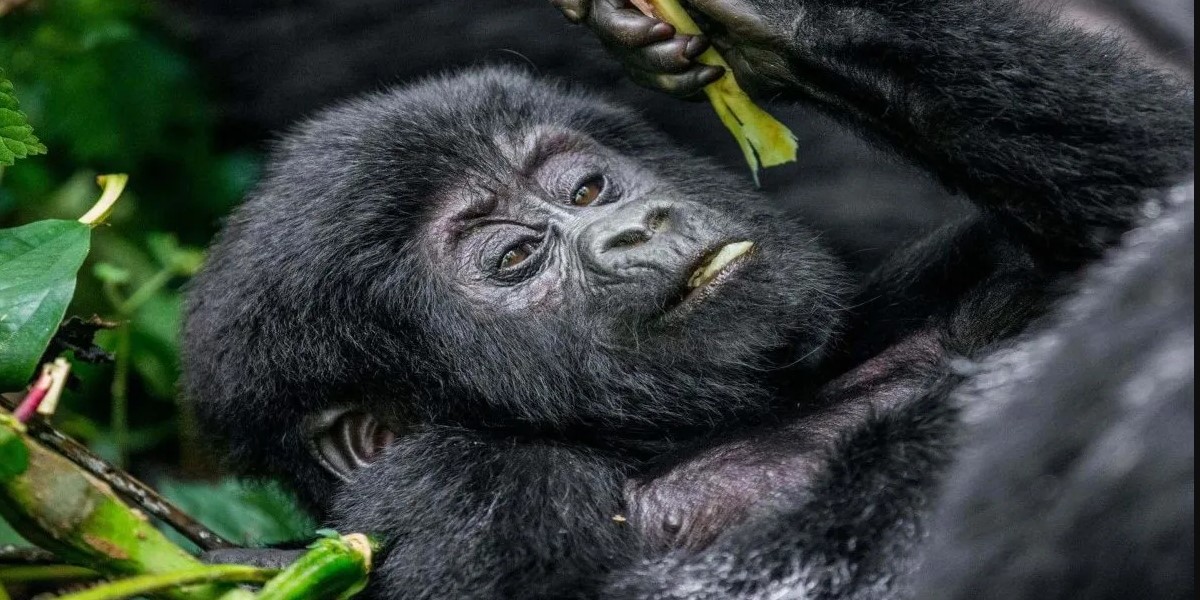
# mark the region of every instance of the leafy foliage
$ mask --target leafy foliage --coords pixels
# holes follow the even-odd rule
[[[64,314],[82,316],[62,338],[49,351],[70,353],[78,386],[65,394],[54,423],[104,457],[129,466],[138,475],[152,474],[156,487],[194,517],[236,542],[266,543],[311,537],[315,525],[293,499],[275,487],[220,480],[208,446],[201,441],[188,406],[178,398],[181,287],[203,262],[203,246],[219,221],[258,175],[258,152],[219,146],[216,120],[201,72],[161,24],[153,0],[39,0],[0,18],[0,65],[8,78],[0,87],[0,111],[21,108],[21,136],[33,131],[54,151],[4,167],[0,181],[0,227],[14,228],[0,233],[0,315],[11,313],[5,303],[13,283],[56,294],[39,305],[21,301],[24,312],[41,306],[38,320],[24,319],[20,332],[29,336],[22,357],[45,345]],[[85,226],[82,247],[59,243],[58,254],[31,254],[28,240],[19,245],[13,232],[32,227],[31,222],[72,223],[94,203],[96,172],[128,171],[131,184],[103,227],[92,230],[89,255]],[[0,388],[19,387],[32,367],[23,362],[19,369],[0,356]],[[18,327],[0,316],[0,354]],[[0,520],[0,544],[23,542]],[[81,324],[102,322],[104,326],[76,332]],[[0,129],[6,144],[16,129]],[[24,136],[25,154],[32,156],[32,143]],[[111,354],[115,360],[88,363]]]
[[[315,530],[315,523],[298,504],[295,498],[276,485],[223,480],[214,484],[204,484],[177,482],[162,482],[157,487],[166,496],[174,501],[186,512],[229,540],[246,545],[260,545],[312,538]]]
[[[0,167],[13,165],[17,158],[24,158],[30,155],[42,154],[46,152],[46,148],[33,133],[33,128],[28,123],[24,114],[18,110],[18,102],[13,92],[12,83],[5,78],[2,70],[0,70]]]
[[[73,372],[80,385],[63,397],[56,423],[106,458],[138,469],[140,461],[191,476],[212,476],[216,471],[207,449],[199,441],[188,408],[177,399],[178,347],[182,286],[204,258],[201,251],[218,223],[258,174],[258,153],[238,148],[220,148],[216,140],[217,118],[204,85],[205,77],[160,22],[160,5],[152,0],[41,0],[23,5],[0,19],[0,65],[15,88],[10,93],[51,153],[19,161],[4,170],[0,185],[0,228],[46,219],[76,219],[94,202],[96,172],[121,171],[130,173],[130,185],[105,226],[92,231],[91,253],[81,271],[67,315],[98,316],[119,326],[96,334],[96,343],[117,358],[114,364],[74,364]]]
[[[90,229],[77,221],[45,220],[14,229],[0,230],[0,391],[21,389],[32,374],[64,315],[75,289],[76,274],[89,251]]]

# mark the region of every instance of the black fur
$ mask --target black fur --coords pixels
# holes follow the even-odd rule
[[[962,380],[983,381],[954,362],[957,357],[1002,363],[1011,339],[1035,320],[1088,262],[1101,255],[1142,217],[1148,196],[1192,171],[1191,95],[1171,78],[1141,66],[1110,42],[1054,25],[1010,2],[822,3],[778,0],[746,3],[769,24],[796,26],[768,37],[788,40],[764,59],[731,42],[734,67],[764,74],[756,87],[817,104],[966,194],[982,215],[914,246],[877,270],[842,311],[840,271],[801,227],[728,182],[736,178],[682,152],[627,111],[576,91],[555,88],[510,70],[479,70],[366,97],[322,114],[286,138],[258,192],[233,217],[191,293],[186,334],[187,387],[209,425],[233,442],[235,462],[289,478],[340,528],[377,530],[390,542],[372,589],[380,597],[556,597],[605,593],[613,597],[893,597],[908,591],[927,512],[957,441],[959,407],[952,399]],[[561,321],[485,319],[438,282],[437,269],[417,243],[449,180],[468,172],[504,177],[502,134],[547,125],[579,131],[639,163],[672,188],[687,188],[762,235],[763,254],[786,268],[752,270],[721,307],[746,311],[741,320],[700,320],[694,331],[651,337],[634,349],[613,344],[587,325],[593,314],[565,312]],[[349,403],[378,414],[402,435],[378,460],[339,485],[306,452],[305,418],[324,407]],[[1019,478],[1035,472],[1001,441],[982,436],[980,468],[967,461],[950,477],[949,515],[982,489],[971,469],[1010,465]],[[975,591],[973,564],[921,576],[969,598]],[[665,540],[687,549],[664,553],[654,533],[683,507],[681,529],[697,537]],[[1163,470],[1170,511],[1153,513],[1179,523],[1180,475]],[[1178,326],[1183,300],[1175,293],[1153,324]],[[1146,334],[1120,339],[1138,357],[1154,355]],[[1176,592],[1191,581],[1167,567],[1162,589]],[[951,552],[962,518],[937,530]],[[1029,547],[996,536],[982,550]],[[1154,446],[1178,467],[1192,454]],[[1136,527],[1115,539],[1158,540],[1159,525],[1144,539]],[[700,491],[686,484],[702,476],[716,484]],[[1028,519],[1015,499],[1008,519]],[[1052,403],[1049,415],[1070,415],[1061,401]],[[1087,558],[1060,573],[1086,573]],[[1062,523],[1080,524],[1068,505]],[[1045,383],[1049,392],[1079,383]],[[1070,323],[1052,326],[1069,340]]]
[[[966,411],[967,430],[961,459],[948,476],[945,498],[932,524],[933,538],[917,577],[919,598],[1178,598],[1194,596],[1194,191],[1189,184],[1176,189],[1165,214],[1130,235],[1124,244],[1081,282],[1080,290],[1038,334],[998,352],[979,364],[964,367],[971,379],[955,396]]]
[[[294,484],[306,500],[341,529],[377,531],[392,543],[376,586],[424,597],[520,596],[519,589],[553,598],[606,575],[639,556],[640,537],[618,518],[624,510],[623,481],[664,450],[738,422],[762,419],[778,402],[766,372],[779,360],[805,367],[813,362],[836,330],[841,271],[801,224],[771,208],[712,164],[684,153],[627,111],[580,91],[554,87],[512,69],[484,69],[443,77],[343,104],[302,125],[283,141],[258,191],[234,214],[214,245],[206,269],[192,281],[186,331],[187,387],[203,420],[231,445],[231,462],[249,473],[281,477]],[[635,331],[636,344],[621,343],[599,328],[599,313],[576,314],[571,307],[549,319],[481,313],[446,287],[419,241],[445,183],[467,172],[506,177],[501,136],[516,131],[558,127],[580,132],[653,171],[662,192],[706,197],[729,220],[749,229],[767,260],[747,268],[740,283],[707,303],[713,315],[652,337]],[[367,410],[403,434],[375,463],[339,484],[308,451],[306,418],[339,404]],[[748,317],[736,327],[715,316],[736,313]]]
[[[672,139],[729,167],[741,183],[748,182],[742,155],[706,102],[676,102],[631,83],[592,35],[581,34],[542,1],[471,0],[470,9],[442,0],[358,0],[331,2],[327,0],[168,0],[174,9],[169,14],[216,80],[225,127],[221,138],[228,143],[252,144],[341,99],[429,76],[447,69],[498,63],[599,91],[637,110]],[[822,239],[852,267],[868,269],[886,258],[891,251],[944,220],[967,213],[969,209],[918,171],[871,149],[859,139],[809,107],[778,105],[772,110],[799,135],[804,150],[796,163],[763,172],[764,190],[778,203],[799,212],[822,233]]]

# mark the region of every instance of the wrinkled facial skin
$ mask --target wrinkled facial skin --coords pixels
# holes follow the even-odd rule
[[[531,406],[591,425],[608,421],[626,429],[639,420],[667,426],[726,418],[773,396],[764,389],[771,372],[784,364],[798,365],[817,357],[835,326],[838,269],[801,225],[769,208],[766,199],[730,184],[733,174],[715,171],[705,163],[654,164],[609,148],[584,133],[556,127],[537,127],[499,137],[493,147],[499,167],[488,173],[470,173],[443,188],[430,222],[421,234],[431,274],[466,306],[464,317],[437,336],[449,348],[449,372],[468,375],[463,388],[492,391],[491,405],[507,405],[519,412]],[[713,282],[693,291],[688,278],[721,247],[742,240],[754,243],[752,250],[730,263]],[[455,363],[459,356],[494,356],[494,360]]]
[[[615,303],[626,322],[666,322],[695,303],[680,306],[687,291],[687,278],[707,256],[726,243],[754,238],[754,231],[688,195],[688,190],[657,178],[636,163],[576,132],[537,132],[522,140],[497,145],[513,149],[511,180],[472,178],[456,187],[426,233],[436,254],[433,262],[449,266],[451,283],[483,313],[556,313],[568,305],[589,314]]]
[[[840,270],[797,219],[770,208],[768,199],[753,192],[745,172],[730,172],[677,146],[630,110],[607,102],[592,91],[558,86],[510,69],[485,68],[449,75],[355,99],[304,122],[277,146],[259,188],[231,218],[196,285],[188,323],[190,380],[219,406],[236,405],[250,393],[274,409],[275,422],[265,413],[212,415],[247,440],[295,425],[316,410],[350,403],[393,427],[436,423],[589,435],[659,440],[763,408],[776,394],[766,386],[780,369],[813,361],[837,327]],[[709,251],[731,241],[753,241],[753,248],[695,294],[687,293],[689,277]],[[256,452],[256,460],[277,463],[271,451]]]

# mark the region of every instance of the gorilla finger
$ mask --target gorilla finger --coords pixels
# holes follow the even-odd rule
[[[693,59],[709,47],[707,40],[700,36],[677,36],[669,40],[653,44],[631,54],[628,59],[630,68],[654,72],[673,73],[681,73],[694,66]]]
[[[551,4],[557,8],[570,22],[578,24],[584,21],[588,15],[591,3],[591,0],[550,0]]]
[[[650,88],[662,91],[677,97],[688,97],[700,92],[704,87],[720,79],[726,71],[721,67],[701,65],[682,73],[675,74],[669,73],[655,73],[643,71],[635,71],[631,73],[631,77],[640,84]]]
[[[639,48],[658,42],[668,40],[675,35],[674,27],[666,23],[645,15],[633,8],[626,8],[623,2],[611,0],[600,0],[593,5],[589,19],[592,27],[600,38],[607,44],[621,48]]]

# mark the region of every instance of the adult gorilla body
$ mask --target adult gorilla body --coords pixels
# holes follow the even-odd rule
[[[953,439],[956,413],[948,399],[961,377],[944,366],[948,355],[978,357],[1038,316],[1054,288],[1135,224],[1149,193],[1191,172],[1191,98],[1185,91],[1094,38],[1043,23],[1005,3],[886,3],[870,7],[780,1],[737,10],[694,3],[727,25],[739,75],[760,89],[819,103],[930,170],[981,206],[984,216],[915,245],[846,296],[838,270],[805,230],[740,188],[736,178],[675,148],[627,112],[576,91],[556,89],[507,70],[470,72],[350,102],[304,125],[286,140],[258,193],[235,214],[193,291],[187,331],[188,385],[209,420],[235,443],[235,461],[291,477],[333,524],[387,534],[390,546],[373,585],[377,595],[403,597],[561,597],[605,587],[616,597],[803,591],[811,596],[892,595],[901,586],[920,513]],[[705,74],[666,55],[651,24],[607,3],[587,16],[644,76],[680,89],[700,84]],[[707,285],[690,291],[691,274],[715,251],[741,239],[756,244]]]

